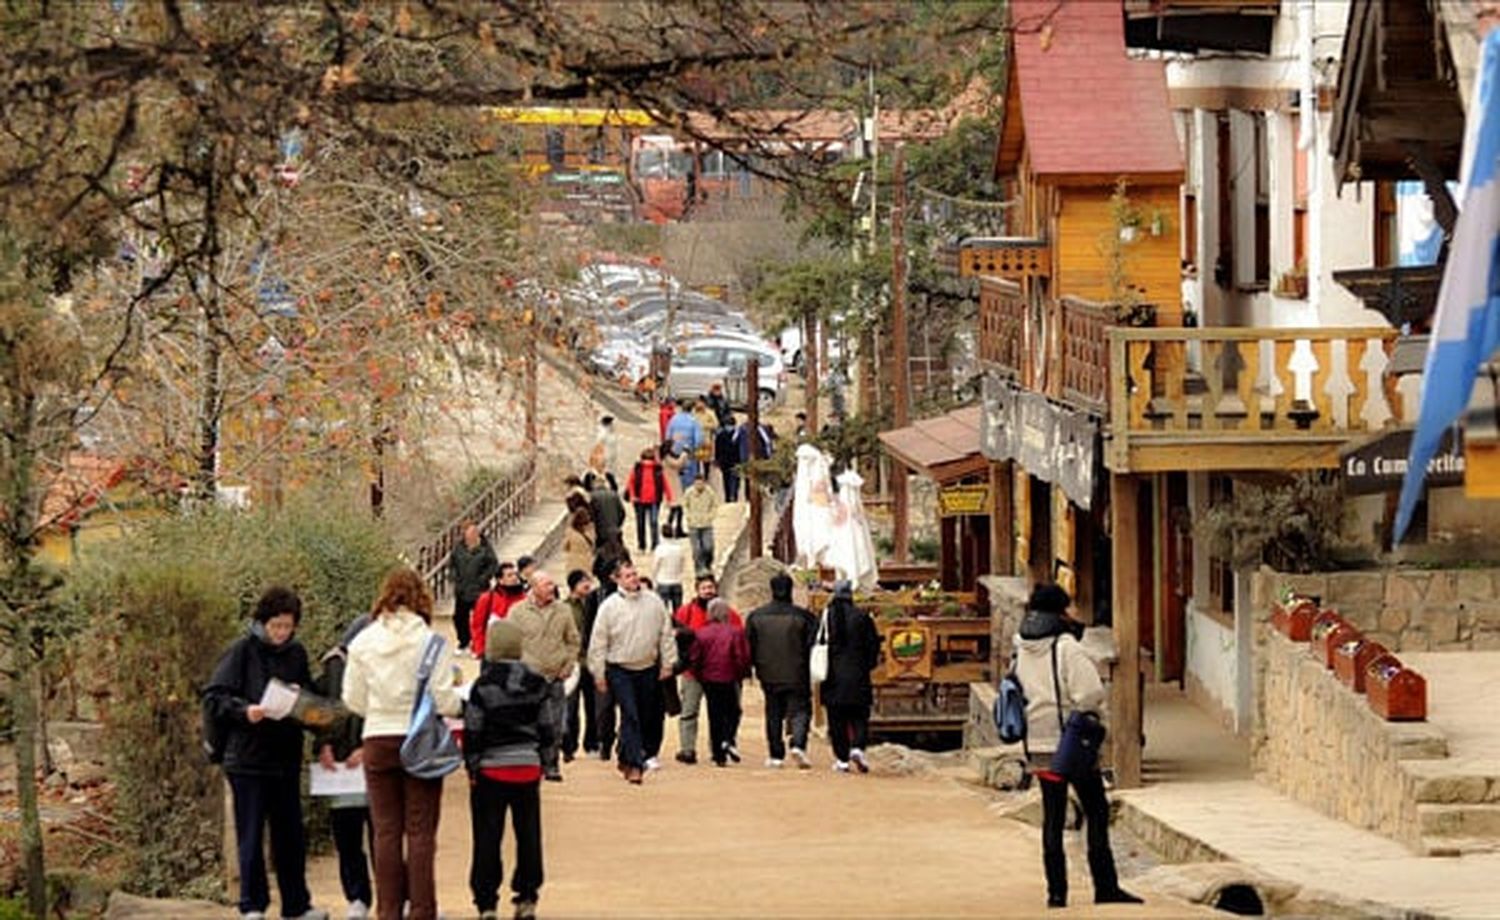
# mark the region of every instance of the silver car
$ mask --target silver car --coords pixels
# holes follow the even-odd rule
[[[707,394],[715,383],[723,385],[733,400],[736,388],[727,382],[732,373],[739,375],[752,357],[758,358],[760,365],[758,383],[761,411],[768,411],[780,401],[783,395],[786,377],[778,349],[774,346],[741,336],[711,336],[679,340],[674,347],[666,391],[670,396],[692,398]],[[743,408],[743,400],[735,400],[740,403],[736,408]]]

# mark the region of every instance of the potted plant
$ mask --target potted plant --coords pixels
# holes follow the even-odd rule
[[[1278,276],[1275,292],[1278,296],[1290,299],[1305,299],[1308,295],[1308,272],[1305,259],[1302,259],[1291,269]]]

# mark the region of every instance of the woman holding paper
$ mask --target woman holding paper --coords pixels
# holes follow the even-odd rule
[[[403,566],[387,575],[372,612],[374,621],[350,643],[342,698],[351,711],[364,718],[363,757],[374,835],[375,888],[378,920],[401,920],[403,901],[410,904],[409,920],[435,920],[437,913],[434,867],[437,829],[441,805],[442,779],[420,779],[404,772],[400,750],[412,718],[419,667],[429,636],[433,601],[419,573]],[[436,710],[444,716],[457,716],[462,705],[451,681],[453,655],[451,646],[444,642],[437,656],[430,688]]]
[[[268,587],[258,602],[248,634],[231,645],[218,664],[204,692],[213,719],[227,730],[222,764],[233,794],[240,883],[239,911],[242,920],[264,920],[270,899],[264,855],[263,829],[269,824],[283,918],[326,920],[327,912],[313,909],[305,877],[305,842],[300,795],[303,748],[302,725],[284,717],[291,709],[266,702],[273,697],[283,697],[311,684],[307,652],[294,637],[302,612],[300,598],[288,588]]]

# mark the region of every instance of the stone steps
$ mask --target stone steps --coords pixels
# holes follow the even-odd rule
[[[1419,804],[1417,808],[1420,828],[1424,844],[1436,838],[1453,838],[1488,839],[1494,844],[1500,847],[1500,804],[1487,804],[1460,803],[1456,804]]]

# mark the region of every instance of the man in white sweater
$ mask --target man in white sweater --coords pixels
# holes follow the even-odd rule
[[[600,605],[588,643],[588,667],[600,692],[610,691],[620,712],[619,745],[619,768],[628,782],[639,785],[648,766],[648,750],[653,761],[660,746],[662,729],[660,682],[671,678],[676,649],[670,615],[658,594],[642,589],[639,575],[631,562],[620,562],[612,576],[619,589]]]

